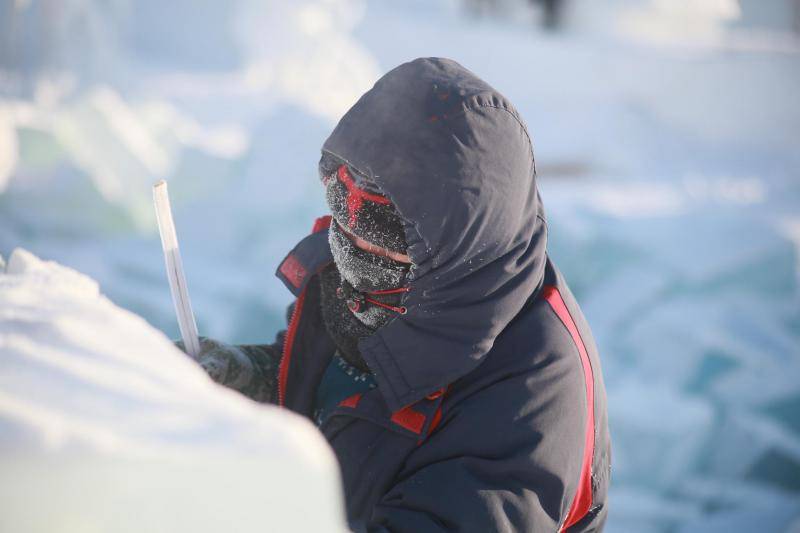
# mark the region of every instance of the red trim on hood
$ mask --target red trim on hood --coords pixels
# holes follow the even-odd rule
[[[588,512],[592,503],[591,473],[595,442],[594,413],[594,378],[590,359],[577,327],[566,305],[557,288],[553,286],[544,286],[542,292],[542,296],[549,304],[563,324],[565,325],[578,349],[583,370],[587,403],[586,424],[584,436],[584,447],[580,479],[569,510],[560,531],[564,531],[582,519]]]

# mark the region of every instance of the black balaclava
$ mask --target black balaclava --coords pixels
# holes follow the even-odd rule
[[[359,340],[370,335],[397,315],[406,312],[401,304],[405,289],[404,285],[410,265],[387,257],[366,251],[356,246],[353,240],[355,236],[393,252],[405,253],[407,248],[402,220],[393,205],[368,178],[356,174],[348,166],[326,154],[320,162],[320,174],[326,189],[326,200],[333,216],[329,231],[329,243],[335,263],[321,272],[321,301],[323,318],[327,329],[344,359],[361,370],[370,371],[357,348]]]

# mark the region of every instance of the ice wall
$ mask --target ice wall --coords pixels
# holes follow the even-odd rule
[[[310,422],[285,410],[257,404],[210,381],[202,369],[174,347],[170,341],[141,318],[114,305],[101,294],[95,280],[55,263],[42,261],[26,251],[17,248],[0,277],[0,531],[50,532],[97,531],[133,532],[148,531],[345,531],[345,523],[338,465],[327,443]]]
[[[330,0],[197,2],[144,0],[0,0],[0,254],[20,245],[91,275],[112,300],[174,337],[178,337],[151,206],[150,187],[157,178],[167,176],[194,308],[201,333],[231,342],[270,342],[282,326],[290,295],[271,273],[325,207],[316,169],[321,144],[342,112],[383,72],[416,56],[452,56],[513,100],[531,131],[550,232],[549,249],[582,305],[598,341],[608,389],[614,456],[609,532],[744,531],[786,532],[800,523],[800,191],[800,104],[800,37],[788,30],[790,1],[724,0],[573,0],[562,32],[538,33],[525,0],[495,1],[497,5],[518,6],[505,17],[469,17],[461,0],[409,0],[405,2]]]
[[[262,342],[281,325],[289,295],[271,275],[281,258],[325,208],[316,177],[320,146],[337,119],[380,75],[374,56],[351,35],[364,16],[365,4],[362,0],[234,1],[217,3],[138,1],[32,0],[24,2],[0,0],[0,33],[0,254],[20,245],[74,267],[98,280],[115,302],[141,315],[170,335],[177,336],[160,257],[150,190],[156,179],[168,179],[190,287],[197,311],[198,324],[204,334],[237,342]]]

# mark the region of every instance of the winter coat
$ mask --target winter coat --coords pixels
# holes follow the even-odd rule
[[[503,96],[454,61],[431,58],[406,63],[386,74],[342,119],[322,148],[366,176],[370,176],[402,214],[413,267],[403,303],[407,310],[358,345],[379,387],[344,399],[320,425],[340,462],[349,520],[356,531],[601,531],[607,513],[610,455],[605,392],[598,353],[589,327],[561,274],[546,253],[547,227],[536,183],[532,144],[519,114]],[[310,418],[316,389],[335,349],[321,319],[318,273],[333,261],[326,238],[330,217],[322,217],[279,266],[277,274],[297,298],[285,336],[279,372],[279,403]]]

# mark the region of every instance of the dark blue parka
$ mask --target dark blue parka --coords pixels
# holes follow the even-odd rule
[[[447,530],[476,531],[600,531],[606,518],[610,462],[605,393],[598,353],[589,328],[566,283],[546,254],[547,228],[536,182],[532,146],[525,124],[507,99],[460,65],[447,59],[425,58],[404,64],[386,74],[343,117],[322,148],[376,183],[401,214],[413,265],[403,305],[408,309],[358,345],[377,382],[377,389],[345,399],[320,426],[340,461],[350,522],[356,530],[410,532]],[[297,297],[284,342],[279,377],[280,404],[310,417],[315,391],[335,349],[321,319],[318,273],[333,260],[327,242],[327,218],[322,218],[281,264],[277,274]]]

